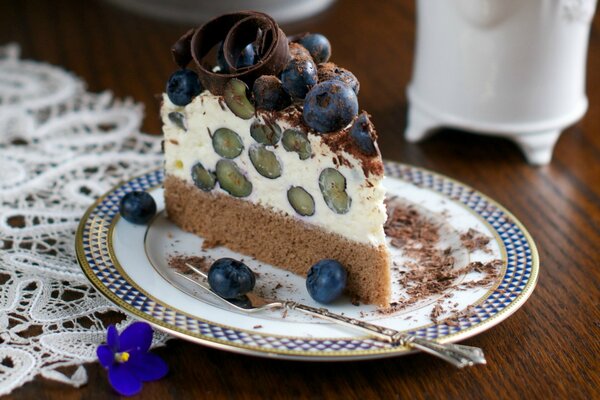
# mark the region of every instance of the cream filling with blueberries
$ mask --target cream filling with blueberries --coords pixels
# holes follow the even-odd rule
[[[240,118],[223,105],[221,96],[212,95],[207,89],[183,107],[173,104],[165,93],[161,110],[165,140],[165,170],[167,174],[179,178],[204,190],[228,194],[281,212],[351,240],[376,246],[385,244],[383,225],[386,219],[386,210],[383,202],[385,195],[381,176],[365,176],[359,160],[347,153],[342,154],[351,166],[334,164],[335,153],[316,134],[302,135],[310,144],[295,142],[294,137],[298,130],[284,120],[275,121],[280,129],[273,138],[259,128],[266,122],[260,117]],[[234,182],[219,183],[218,174],[223,178],[233,177]],[[307,150],[312,153],[313,157],[307,157]],[[337,190],[345,185],[345,190]]]

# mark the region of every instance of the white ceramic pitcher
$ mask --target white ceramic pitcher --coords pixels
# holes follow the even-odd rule
[[[588,108],[585,92],[585,64],[590,26],[597,0],[418,0],[418,13],[416,54],[412,80],[408,88],[409,109],[408,124],[405,136],[408,141],[418,141],[429,135],[436,127],[447,126],[475,132],[509,137],[521,147],[530,163],[539,165],[550,163],[554,146],[562,130],[580,119]]]

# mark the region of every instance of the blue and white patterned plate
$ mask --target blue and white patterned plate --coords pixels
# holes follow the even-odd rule
[[[133,225],[121,219],[118,210],[119,201],[128,191],[147,190],[154,196],[160,211],[164,207],[161,184],[163,179],[163,170],[155,170],[117,186],[91,206],[82,218],[76,237],[77,258],[86,276],[102,294],[126,312],[178,337],[210,346],[236,352],[271,357],[307,360],[342,360],[376,358],[407,354],[409,349],[374,340],[354,331],[292,312],[268,311],[258,315],[246,315],[229,309],[219,302],[205,296],[184,280],[180,282],[169,265],[169,257],[180,255],[196,255],[214,259],[225,256],[241,258],[258,273],[257,286],[265,292],[275,293],[277,297],[315,305],[306,292],[303,278],[285,272],[222,248],[201,250],[202,239],[182,231],[168,221],[162,212],[147,226]],[[391,314],[380,313],[371,305],[352,305],[349,299],[343,299],[330,307],[332,311],[359,318],[442,342],[455,342],[482,332],[505,319],[523,305],[533,290],[538,276],[538,254],[530,235],[516,218],[496,202],[482,194],[452,179],[415,167],[387,162],[385,185],[389,195],[399,196],[429,218],[439,223],[441,235],[440,246],[452,247],[457,269],[472,261],[504,260],[499,279],[485,286],[467,284],[419,301],[407,308]],[[467,251],[459,236],[472,228],[491,238],[487,250]],[[437,318],[448,322],[433,323],[430,316],[435,304],[441,304],[445,314]],[[476,271],[459,278],[465,283],[481,279]],[[405,260],[399,249],[394,249],[393,256],[399,266]],[[403,296],[402,288],[394,288],[395,296]]]

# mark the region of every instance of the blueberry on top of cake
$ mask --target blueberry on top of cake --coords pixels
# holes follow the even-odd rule
[[[183,229],[247,255],[304,276],[311,266],[322,259],[336,259],[348,269],[348,293],[366,302],[388,305],[390,296],[390,258],[382,228],[387,216],[384,204],[383,164],[376,140],[376,132],[367,113],[358,109],[359,82],[351,72],[330,62],[331,46],[322,34],[305,34],[287,37],[271,17],[258,12],[246,11],[221,16],[189,31],[176,42],[171,51],[179,68],[169,79],[161,108],[165,141],[165,198],[168,217]]]

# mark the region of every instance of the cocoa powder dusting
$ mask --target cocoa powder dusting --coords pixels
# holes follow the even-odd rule
[[[206,273],[207,273],[211,265],[211,261],[209,258],[201,256],[195,256],[175,255],[168,258],[168,263],[170,267],[183,274],[194,274],[194,271],[189,268],[186,264],[189,264],[193,266]]]
[[[221,242],[218,240],[212,240],[204,238],[203,242],[201,247],[203,251],[204,250],[211,249],[217,247],[221,245]]]
[[[373,175],[378,176],[383,175],[384,171],[383,163],[378,150],[374,156],[369,156],[362,153],[360,149],[356,144],[350,133],[350,127],[349,127],[342,130],[324,135],[320,135],[324,143],[335,153],[339,155],[343,152],[349,153],[360,161],[365,176]],[[377,135],[374,129],[370,129],[369,133],[376,144]]]

